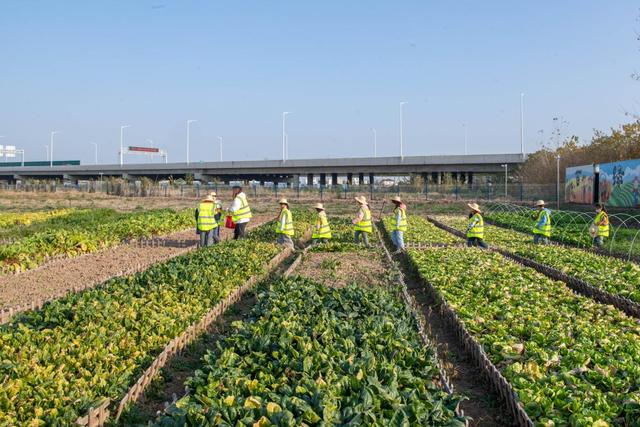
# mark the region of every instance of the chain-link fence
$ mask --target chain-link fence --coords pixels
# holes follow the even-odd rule
[[[519,184],[509,184],[506,189],[504,184],[483,183],[479,184],[435,184],[429,183],[417,185],[400,183],[392,185],[350,185],[346,184],[334,185],[264,185],[254,184],[244,185],[245,192],[255,198],[270,198],[285,197],[295,199],[329,200],[350,198],[356,195],[366,195],[373,200],[393,195],[399,195],[409,200],[469,200],[527,202],[539,199],[543,199],[553,202],[558,199],[555,185]],[[0,190],[34,192],[76,192],[99,193],[129,197],[149,197],[198,198],[212,191],[223,194],[231,191],[231,185],[211,183],[205,184],[184,184],[167,182],[106,180],[104,181],[82,181],[78,184],[47,182],[24,183],[12,185],[6,184],[0,185]],[[559,200],[564,199],[561,193]]]

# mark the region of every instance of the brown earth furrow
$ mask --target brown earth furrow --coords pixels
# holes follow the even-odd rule
[[[28,310],[33,303],[36,308],[44,302],[63,297],[68,293],[94,287],[114,277],[128,275],[144,270],[155,264],[168,260],[196,248],[198,237],[193,230],[186,230],[145,241],[138,241],[120,245],[101,251],[72,258],[56,259],[35,269],[15,275],[0,276],[0,308],[3,312],[0,320],[7,321],[7,310],[11,308],[15,312]],[[256,227],[269,219],[264,216],[257,216],[250,224],[250,228]],[[222,229],[222,238],[232,237],[232,230]]]

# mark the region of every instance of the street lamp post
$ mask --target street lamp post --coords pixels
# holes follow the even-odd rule
[[[403,158],[403,106],[408,103],[405,101],[401,101],[400,104],[400,155],[401,161]]]
[[[292,113],[290,112],[283,112],[282,115],[282,153],[283,163],[287,162],[286,161],[286,116]]]
[[[124,152],[123,139],[123,132],[125,128],[128,128],[132,126],[130,125],[122,125],[120,131],[120,165],[122,168],[123,164],[123,156]]]
[[[504,168],[505,172],[505,180],[504,182],[505,188],[504,192],[505,200],[506,201],[508,197],[508,164],[505,163],[505,164],[500,165]]]
[[[152,139],[148,139],[146,140],[148,143],[150,148],[153,148],[154,146],[153,140]],[[150,153],[149,159],[149,163],[150,161],[152,163],[154,159],[154,153]]]
[[[557,208],[559,211],[560,207],[560,161],[561,157],[559,153],[556,157],[557,169],[556,195],[557,203]]]
[[[222,149],[223,143],[223,138],[222,136],[218,136],[219,144],[219,158],[221,163],[223,160],[223,153]]]
[[[376,128],[371,128],[372,132],[373,132],[374,140],[374,158],[377,158],[377,132]]]
[[[50,167],[53,167],[53,155],[54,139],[54,135],[58,134],[60,132],[56,131],[51,131],[50,140]]]
[[[98,162],[98,147],[97,143],[91,142],[90,145],[91,143],[94,147],[94,162],[97,166]]]
[[[524,98],[524,93],[521,93],[520,102],[520,135],[521,153],[523,160],[525,155],[524,144],[524,112],[523,108]]]
[[[188,166],[190,163],[190,127],[191,123],[194,123],[198,121],[196,120],[191,119],[186,121],[187,132],[186,151],[186,162]]]

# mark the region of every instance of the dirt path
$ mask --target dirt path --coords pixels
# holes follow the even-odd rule
[[[98,285],[115,276],[129,275],[147,269],[152,265],[169,259],[194,249],[197,244],[197,236],[193,230],[187,230],[146,241],[123,244],[103,251],[87,254],[74,258],[56,259],[35,269],[15,275],[0,276],[0,309],[14,308],[20,311],[31,308],[31,304],[40,305],[42,302],[62,297],[70,292],[78,291]],[[270,215],[256,215],[249,228],[255,227],[272,218]],[[232,237],[232,230],[223,229],[222,238]]]

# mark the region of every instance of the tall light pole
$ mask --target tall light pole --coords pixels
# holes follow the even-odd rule
[[[374,158],[377,158],[377,132],[376,128],[371,128],[372,132],[373,132],[374,140]]]
[[[187,132],[186,151],[186,162],[188,166],[190,163],[190,127],[191,123],[194,123],[198,121],[196,120],[191,119],[186,121]]]
[[[224,161],[223,160],[223,153],[222,149],[223,143],[223,138],[222,136],[218,136],[219,144],[219,154],[220,162]]]
[[[56,131],[51,131],[50,140],[50,167],[53,167],[53,155],[54,139],[54,135],[58,134],[60,132]]]
[[[556,157],[557,169],[557,183],[556,187],[557,197],[557,208],[559,211],[560,207],[560,161],[561,157],[558,153]]]
[[[403,158],[403,106],[408,103],[405,101],[401,101],[400,104],[400,155],[401,161]]]
[[[283,112],[282,115],[282,153],[283,163],[285,163],[286,159],[286,116],[292,113],[290,112]]]
[[[524,144],[524,93],[521,93],[520,100],[520,135],[521,153],[523,160],[525,155]]]
[[[507,165],[506,163],[501,165],[505,170],[505,188],[504,192],[505,200],[506,201],[508,197],[508,163]]]
[[[468,131],[466,123],[463,123],[464,133],[464,154],[467,155],[468,153]]]
[[[94,162],[97,166],[98,162],[98,144],[93,142],[89,143],[94,146]]]
[[[120,128],[120,165],[122,168],[123,164],[123,156],[124,152],[123,137],[123,132],[125,128],[128,128],[132,126],[130,125],[122,125]]]

